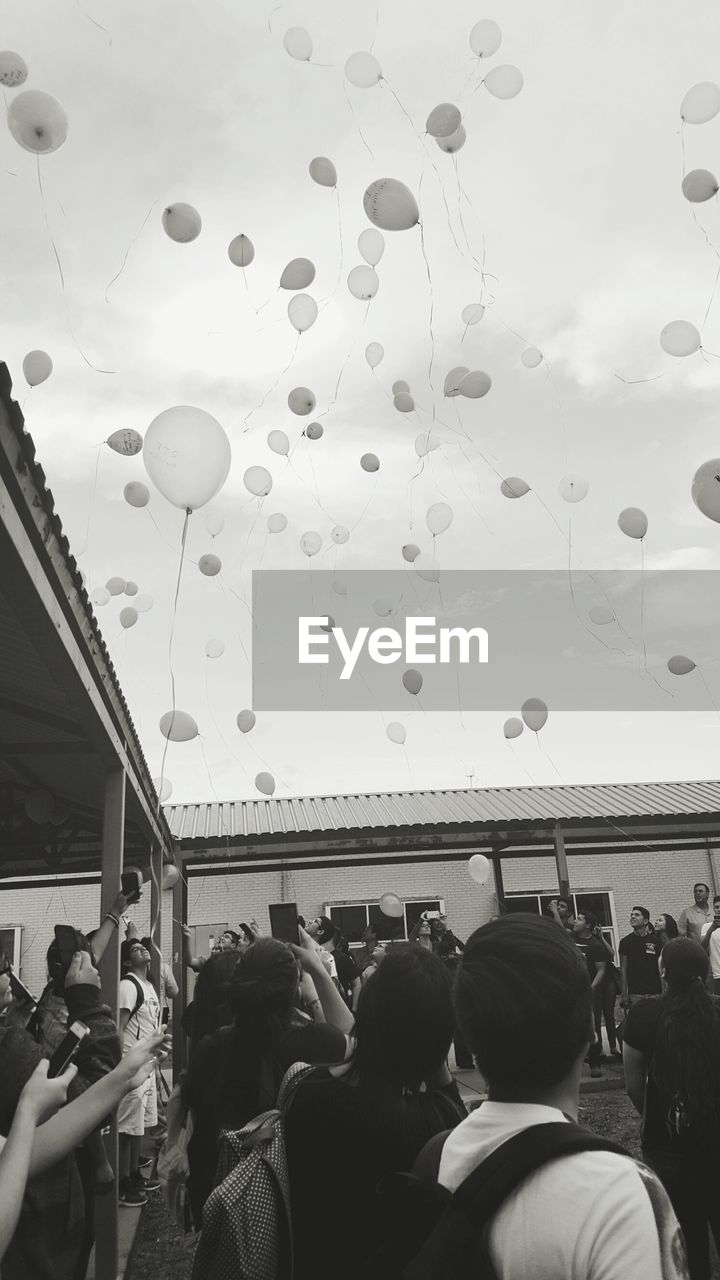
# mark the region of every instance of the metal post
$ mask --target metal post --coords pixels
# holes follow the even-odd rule
[[[173,962],[174,974],[179,990],[179,995],[173,1018],[173,1081],[177,1081],[180,1071],[187,1065],[187,1054],[186,1039],[181,1023],[187,1004],[187,972],[183,957],[185,940],[181,925],[187,925],[187,899],[186,864],[182,858],[179,852],[177,856],[182,872],[173,889]]]
[[[493,868],[495,887],[495,893],[499,915],[506,913],[506,905],[500,853],[493,850],[491,857]]]
[[[123,767],[114,767],[107,772],[105,782],[102,845],[101,918],[110,910],[119,891],[123,864],[126,776]],[[95,1205],[95,1280],[116,1280],[118,1269],[118,1136],[115,1112],[111,1119],[109,1133],[105,1135],[106,1152],[115,1177],[110,1193],[97,1199]],[[116,1021],[118,1016],[120,965],[120,931],[116,929],[105,951],[100,964],[103,999],[110,1008]]]
[[[159,993],[161,989],[161,971],[162,959],[161,944],[162,934],[161,930],[162,920],[162,889],[163,851],[160,845],[154,844],[151,849],[151,925],[150,934],[152,945],[151,954],[150,977]]]
[[[555,825],[554,837],[555,857],[560,895],[569,899],[570,891],[570,886],[568,866],[565,848],[564,832],[559,821]]]

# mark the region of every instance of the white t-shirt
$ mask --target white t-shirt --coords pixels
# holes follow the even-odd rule
[[[666,1193],[656,1177],[629,1158],[609,1152],[587,1152],[564,1157],[531,1174],[505,1202],[492,1221],[489,1240],[491,1255],[499,1280],[593,1280],[680,1280],[687,1273],[680,1268],[683,1255],[678,1224]],[[544,1105],[485,1102],[449,1134],[443,1149],[438,1181],[452,1191],[502,1142],[531,1125],[567,1120],[561,1111]]]
[[[709,945],[709,955],[713,979],[720,979],[720,929],[714,931],[710,938]],[[701,938],[704,938],[712,925],[712,921],[701,928]]]
[[[123,1051],[125,1052],[136,1044],[138,1040],[145,1039],[156,1031],[160,1024],[160,1002],[153,984],[137,975],[133,975],[144,992],[144,1001],[136,1013],[132,1014],[123,1034]],[[135,984],[130,978],[123,978],[119,986],[119,1008],[133,1011],[136,1007],[139,997]]]

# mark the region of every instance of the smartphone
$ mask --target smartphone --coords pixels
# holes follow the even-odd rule
[[[77,930],[68,925],[55,925],[54,929],[55,937],[58,946],[62,968],[66,973],[69,968],[75,953],[83,950],[87,950],[87,946],[83,937]]]
[[[24,984],[12,971],[9,975],[10,989],[14,1000],[19,1002],[28,1004],[34,1009],[37,1005],[38,1001]]]
[[[140,901],[143,882],[143,878],[141,872],[135,868],[131,868],[121,874],[121,886],[122,892],[126,898],[129,906]]]
[[[161,1027],[167,1027],[169,1020],[169,1014],[170,1012],[169,1007],[165,1006],[162,1010],[161,1015]]]
[[[299,945],[300,940],[297,907],[297,903],[269,904],[268,909],[270,921],[271,933],[273,937],[284,942]]]
[[[67,1033],[50,1058],[48,1070],[48,1078],[54,1078],[62,1074],[72,1062],[76,1056],[84,1039],[89,1033],[89,1027],[81,1021],[74,1021],[70,1027]]]
[[[429,910],[424,913],[425,919],[430,920],[439,919],[441,914],[439,910]]]
[[[240,929],[243,933],[246,939],[249,943],[253,943],[255,940],[255,936],[250,928],[247,923],[241,922],[239,926]]]

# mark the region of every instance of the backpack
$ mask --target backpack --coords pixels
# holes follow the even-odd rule
[[[238,1131],[223,1131],[215,1187],[204,1205],[202,1229],[193,1261],[191,1280],[293,1280],[292,1235],[284,1122],[297,1087],[316,1068],[297,1062],[285,1074],[278,1095],[276,1108],[262,1113]]]
[[[449,1131],[434,1136],[419,1155],[413,1174],[388,1174],[377,1185],[386,1227],[383,1245],[369,1261],[368,1271],[378,1280],[498,1280],[489,1249],[489,1231],[494,1215],[527,1176],[557,1158],[586,1151],[606,1151],[628,1156],[622,1147],[593,1134],[574,1123],[556,1122],[531,1126],[500,1144],[463,1182],[453,1194],[437,1182],[442,1150]],[[528,1275],[532,1269],[532,1260],[528,1260]]]

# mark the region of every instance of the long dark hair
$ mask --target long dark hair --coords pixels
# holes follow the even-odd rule
[[[228,1000],[237,1027],[242,1033],[244,1044],[251,1054],[259,1058],[272,1051],[278,1039],[297,1019],[297,997],[299,981],[297,961],[288,945],[271,938],[259,938],[240,955],[228,988]]]
[[[192,1028],[192,1048],[196,1046],[205,1035],[211,1034],[232,1023],[233,1015],[228,999],[229,984],[238,961],[238,952],[230,951],[211,956],[202,967],[196,982],[194,992]]]
[[[651,1071],[663,1099],[681,1106],[686,1130],[691,1137],[694,1146],[715,1147],[720,1137],[720,1009],[705,986],[709,968],[708,957],[701,946],[690,939],[679,937],[667,943],[661,955],[668,989],[662,999],[663,1013],[660,1020]]]
[[[677,923],[674,917],[667,912],[663,912],[662,915],[665,922],[665,928],[663,932],[665,933],[667,941],[677,938],[679,934]]]

